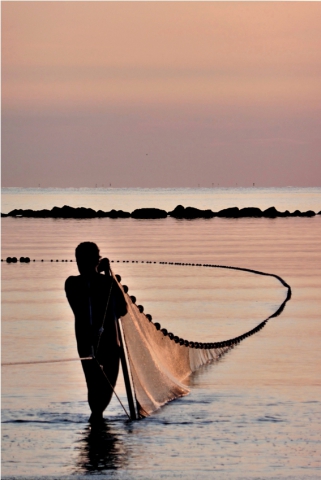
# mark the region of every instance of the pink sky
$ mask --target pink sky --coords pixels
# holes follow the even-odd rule
[[[211,186],[250,186],[254,181],[257,186],[321,186],[321,4],[317,2],[2,2],[2,186],[92,186],[111,183],[115,187],[176,187]]]

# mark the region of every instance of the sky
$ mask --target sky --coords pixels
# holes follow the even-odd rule
[[[1,139],[2,185],[6,187],[92,187],[96,186],[131,187],[162,187],[263,186],[321,186],[321,2],[311,2],[20,2],[2,2],[2,134]]]

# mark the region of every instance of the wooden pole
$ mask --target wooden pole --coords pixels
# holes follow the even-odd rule
[[[126,390],[131,420],[135,420],[139,418],[136,403],[134,399],[133,386],[130,378],[129,369],[129,365],[123,331],[120,318],[117,321],[117,326],[119,335],[121,350],[120,357],[121,355],[121,362]]]

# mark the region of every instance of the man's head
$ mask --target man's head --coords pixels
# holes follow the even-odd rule
[[[77,247],[75,251],[76,260],[79,272],[84,275],[94,273],[98,264],[100,259],[99,250],[98,246],[92,242],[81,242]]]

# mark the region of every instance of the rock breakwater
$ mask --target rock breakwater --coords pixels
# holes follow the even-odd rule
[[[265,210],[262,210],[256,207],[250,207],[242,208],[234,207],[228,208],[215,212],[209,209],[204,210],[191,207],[186,207],[179,205],[173,210],[169,212],[156,208],[146,208],[136,209],[131,213],[120,210],[111,210],[106,212],[101,210],[96,211],[90,208],[80,207],[77,208],[64,205],[66,206],[60,207],[55,206],[51,210],[45,209],[41,210],[23,209],[15,209],[6,214],[1,213],[1,217],[46,218],[83,219],[100,218],[114,218],[159,219],[169,217],[192,220],[201,218],[208,219],[215,217],[228,218],[267,218],[290,217],[312,217],[316,215],[321,215],[321,211],[317,213],[311,210],[303,212],[297,210],[293,212],[286,211],[280,212],[273,206]]]

